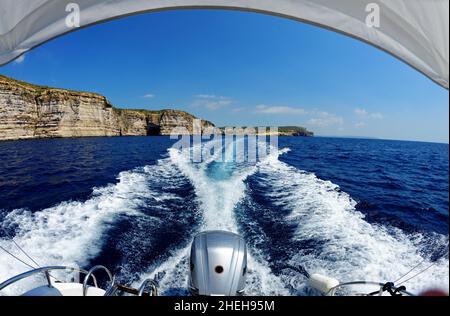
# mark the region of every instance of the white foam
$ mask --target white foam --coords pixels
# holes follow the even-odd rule
[[[179,249],[170,254],[167,260],[155,264],[155,266],[149,267],[149,272],[143,273],[139,280],[133,283],[133,286],[137,288],[141,285],[144,280],[148,278],[152,279],[162,273],[165,275],[158,281],[159,291],[164,295],[188,295],[188,285],[189,271],[188,256],[190,248],[190,245],[187,247]]]
[[[76,201],[64,202],[52,207],[33,213],[24,209],[15,210],[6,215],[0,227],[4,229],[16,227],[14,240],[42,266],[69,264],[87,265],[88,261],[99,253],[103,245],[102,236],[114,223],[119,215],[132,216],[144,216],[138,211],[141,207],[145,206],[149,199],[159,200],[175,198],[167,194],[162,195],[152,191],[148,184],[149,178],[153,176],[163,176],[166,172],[166,177],[170,177],[176,181],[176,176],[167,174],[172,169],[162,161],[158,166],[148,166],[143,170],[126,171],[119,174],[117,184],[94,189],[91,198],[83,202]],[[0,277],[1,281],[28,270],[28,267],[0,251]],[[22,282],[16,286],[5,289],[3,293],[12,294],[19,294],[31,286],[33,282]],[[24,255],[18,251],[10,240],[0,239],[1,246],[25,259]]]
[[[190,159],[188,150],[169,149],[171,161],[176,164],[178,168],[191,182],[195,189],[199,205],[203,212],[203,216],[204,220],[203,229],[211,230],[216,229],[237,232],[237,225],[235,220],[233,211],[235,206],[245,195],[245,185],[244,180],[250,175],[257,171],[255,166],[244,166],[241,168],[236,168],[229,177],[222,179],[213,178],[208,175],[207,166],[214,161],[210,160],[199,164],[192,163]]]
[[[355,201],[331,182],[318,179],[314,174],[301,171],[278,160],[278,155],[288,153],[288,149],[273,153],[257,164],[245,164],[231,165],[222,178],[213,177],[209,168],[214,162],[214,157],[201,163],[191,163],[189,150],[169,149],[169,159],[160,160],[156,166],[148,166],[140,170],[123,172],[119,175],[117,184],[95,189],[91,198],[84,202],[65,202],[53,207],[34,213],[24,210],[15,210],[6,216],[0,228],[17,226],[15,240],[42,265],[49,265],[75,262],[80,265],[84,265],[101,251],[103,235],[119,216],[143,216],[139,211],[150,199],[161,202],[170,199],[180,199],[180,196],[151,189],[157,185],[163,190],[183,186],[186,178],[192,183],[203,218],[201,230],[220,229],[239,232],[234,212],[237,205],[247,195],[245,179],[258,172],[263,176],[259,177],[266,189],[265,194],[276,206],[292,211],[285,218],[274,218],[274,221],[285,221],[298,226],[293,241],[315,240],[317,247],[310,252],[299,249],[289,255],[291,265],[304,267],[311,273],[316,272],[335,277],[342,281],[364,280],[393,281],[422,260],[424,268],[431,263],[422,252],[424,244],[430,237],[437,246],[448,244],[448,237],[440,235],[428,236],[417,235],[410,236],[397,229],[368,223],[362,214],[355,210]],[[287,274],[275,276],[260,249],[250,249],[249,264],[246,293],[252,295],[284,295],[293,294],[286,288],[293,287],[299,290],[298,294],[304,294],[304,278],[296,279]],[[166,276],[160,280],[161,291],[167,294],[183,294],[188,282],[188,247],[183,244],[178,249],[174,248],[162,262],[154,262],[134,285],[138,286],[142,280],[164,271]],[[406,284],[409,290],[417,291],[436,286],[448,290],[449,270],[448,257],[439,261],[425,273]],[[0,281],[29,269],[3,253],[0,253]],[[0,245],[18,254],[10,241],[0,239]],[[16,287],[5,293],[19,294],[26,287]],[[187,242],[194,236],[186,236]]]
[[[281,278],[273,274],[269,266],[268,262],[261,257],[257,255],[248,255],[248,263],[249,271],[247,275],[245,290],[246,295],[259,296],[286,296],[290,295],[290,293],[282,281]],[[258,250],[253,249],[253,251],[258,252]]]
[[[285,220],[298,226],[294,239],[298,241],[314,240],[318,247],[311,253],[298,248],[298,253],[292,254],[291,264],[295,266],[301,265],[311,273],[320,273],[334,277],[343,282],[363,280],[386,282],[395,280],[420,262],[424,261],[421,267],[414,272],[418,272],[432,263],[422,253],[425,249],[428,253],[433,251],[432,244],[426,249],[426,238],[419,234],[407,235],[400,230],[384,225],[371,224],[364,220],[363,214],[355,210],[356,202],[347,194],[341,191],[337,185],[317,178],[314,174],[301,171],[276,159],[271,159],[260,165],[261,178],[267,189],[266,195],[279,207],[291,211]],[[437,287],[448,291],[449,277],[448,257],[440,260],[429,270],[405,284],[409,290],[417,293],[422,290]],[[441,246],[448,245],[448,236],[434,234],[426,237]]]
[[[203,216],[203,224],[200,230],[222,230],[238,232],[238,227],[234,213],[235,206],[245,197],[246,191],[245,180],[257,171],[257,164],[242,164],[236,166],[229,175],[228,170],[224,170],[225,176],[219,179],[210,175],[208,167],[214,162],[219,154],[201,163],[193,163],[190,158],[190,149],[181,150],[171,148],[169,152],[171,161],[191,182],[195,190],[197,200]],[[164,271],[166,275],[160,282],[161,291],[171,294],[173,289],[186,288],[188,281],[188,247],[180,250],[158,266],[150,268],[148,272],[143,274],[139,281],[134,284],[137,285],[145,279]],[[284,287],[279,278],[272,274],[268,265],[261,256],[254,257],[249,254],[249,272],[246,287],[246,293],[252,295],[287,295],[288,291]],[[226,163],[222,163],[218,168],[230,166]],[[228,147],[225,153],[231,153]],[[233,160],[231,156],[227,159]],[[229,146],[233,146],[232,142]]]

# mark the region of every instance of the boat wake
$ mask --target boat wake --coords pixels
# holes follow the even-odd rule
[[[9,234],[41,265],[67,264],[76,263],[84,267],[92,263],[108,265],[119,276],[121,282],[132,282],[136,286],[146,278],[157,277],[163,295],[187,295],[189,246],[194,235],[199,231],[220,229],[239,233],[246,238],[249,248],[249,272],[247,278],[246,293],[252,295],[305,295],[310,293],[305,284],[305,271],[324,274],[343,281],[366,280],[386,282],[396,280],[420,262],[426,267],[434,262],[434,267],[405,284],[412,292],[434,287],[448,289],[449,271],[448,256],[435,260],[448,250],[448,236],[436,234],[422,234],[408,235],[396,228],[367,222],[355,208],[356,202],[335,184],[293,167],[281,161],[278,156],[287,153],[287,149],[275,152],[256,163],[218,162],[213,157],[201,163],[193,163],[190,159],[190,150],[169,149],[168,156],[156,164],[120,173],[117,184],[94,189],[91,198],[84,202],[70,201],[33,213],[26,210],[16,210],[2,217],[0,228]],[[0,252],[0,281],[29,269]],[[0,245],[14,253],[14,246],[6,235],[0,235]],[[23,288],[16,288],[9,293],[21,293]]]
[[[422,262],[421,268],[427,267],[448,248],[448,237],[436,234],[425,236],[420,234],[407,235],[397,228],[367,223],[362,214],[355,209],[356,202],[336,185],[319,179],[313,174],[299,170],[280,161],[278,156],[289,152],[287,148],[275,154],[270,155],[257,164],[220,163],[213,161],[195,164],[189,160],[189,153],[172,149],[170,153],[171,160],[194,187],[198,204],[203,216],[201,230],[222,229],[243,234],[250,245],[249,272],[245,293],[252,295],[304,295],[312,293],[305,285],[306,277],[305,271],[332,276],[344,282],[356,280],[392,281],[403,275],[418,263]],[[168,279],[161,281],[162,290],[187,287],[187,264],[188,246],[155,269],[143,275],[142,279],[166,271]],[[408,289],[417,292],[424,289],[436,287],[448,290],[448,255],[440,259],[424,274],[407,283]]]
[[[258,171],[247,183],[249,192],[241,206],[242,221],[247,228],[245,230],[248,239],[265,254],[271,253],[271,267],[275,274],[280,275],[291,292],[299,295],[308,294],[309,290],[304,287],[305,277],[292,271],[290,267],[330,276],[344,282],[364,280],[369,281],[385,282],[397,280],[420,262],[420,267],[400,282],[433,264],[427,271],[404,284],[410,291],[418,293],[422,290],[432,288],[448,289],[449,272],[448,255],[448,236],[433,233],[408,235],[399,229],[386,224],[382,226],[365,220],[364,215],[355,209],[356,203],[351,197],[332,182],[319,179],[313,174],[299,170],[277,159],[272,159],[258,164]],[[276,223],[275,227],[267,223]]]
[[[192,163],[190,159],[190,149],[184,150],[170,149],[170,158],[184,176],[189,179],[195,190],[197,204],[202,214],[202,222],[199,231],[208,230],[223,230],[240,233],[239,227],[234,211],[239,202],[243,200],[247,191],[245,180],[258,171],[258,164],[226,162],[217,162],[214,157],[202,163]],[[163,293],[168,295],[179,294],[181,289],[186,289],[188,282],[188,260],[189,246],[177,252],[172,258],[143,275],[135,285],[139,284],[146,278],[150,278],[163,272],[165,276],[160,282],[160,286]],[[249,271],[247,279],[246,293],[252,295],[289,295],[288,291],[283,285],[280,279],[272,273],[267,262],[255,252],[251,252],[248,258],[249,266]],[[193,240],[191,235],[188,240]]]
[[[179,229],[191,223],[190,227],[195,228],[195,206],[191,203],[182,201],[190,199],[190,186],[186,179],[182,177],[170,161],[162,159],[155,165],[123,172],[118,175],[116,184],[100,188],[94,188],[91,198],[84,202],[76,201],[63,202],[53,207],[33,213],[25,209],[15,210],[0,218],[0,246],[19,257],[32,266],[37,267],[19,251],[11,240],[11,236],[40,266],[56,265],[79,266],[87,268],[93,264],[104,264],[120,276],[120,280],[127,280],[140,272],[139,267],[145,269],[148,265],[148,257],[157,258],[167,256],[172,243],[165,243],[165,234],[185,234],[186,229]],[[0,250],[0,280],[5,280],[31,268],[19,262]],[[6,294],[19,294],[35,285],[36,281],[31,283],[22,282],[13,288],[5,289]]]

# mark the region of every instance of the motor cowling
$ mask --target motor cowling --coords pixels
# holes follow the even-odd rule
[[[247,250],[245,242],[243,238],[236,234],[224,231],[206,231],[197,235],[192,242],[190,258],[190,290],[193,295],[218,296],[231,296],[242,295],[244,291],[246,274],[247,274]]]

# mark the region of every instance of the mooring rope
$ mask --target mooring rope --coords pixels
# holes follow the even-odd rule
[[[439,260],[449,254],[448,245],[447,246],[447,251],[436,259],[435,261],[424,269],[419,272],[415,274],[411,277],[405,280],[398,284],[399,285],[401,285],[413,279],[421,274],[425,272],[438,263]],[[395,281],[392,283],[395,283],[399,281],[408,275],[413,271],[424,263],[427,259],[428,258],[424,258],[420,263],[415,266],[405,274],[403,275]]]
[[[21,262],[25,264],[29,267],[34,269],[37,268],[41,267],[22,247],[14,240],[14,236],[13,238],[4,228],[3,231],[5,234],[21,252],[37,266],[38,267],[35,267],[27,263],[20,259],[16,256],[11,253],[4,248],[0,246],[1,249],[10,255],[14,258]]]
[[[13,258],[22,263],[28,267],[32,269],[40,268],[41,267],[37,261],[32,258],[14,239],[14,238],[9,235],[5,230],[3,230],[7,237],[11,238],[10,239],[17,248],[29,259],[38,267],[36,267],[26,262],[6,249],[2,246],[0,244],[0,249],[2,250]],[[56,277],[48,273],[48,275],[57,281],[59,281]]]
[[[412,272],[417,268],[423,264],[427,259],[428,258],[425,258],[412,268],[406,273],[404,274],[400,277],[394,281],[392,282],[395,284],[408,275]]]
[[[416,274],[409,278],[401,282],[399,285],[401,285],[407,282],[416,277],[425,272],[435,265],[437,264],[438,260],[442,258],[449,253],[448,249],[447,252],[434,262],[430,265]]]
[[[31,265],[27,263],[10,252],[3,247],[1,245],[0,248],[1,249],[6,253],[8,254],[15,259],[27,266],[33,269],[37,268]]]
[[[22,249],[14,239],[13,237],[11,240],[20,251],[35,264],[38,266],[36,267],[41,267],[29,254]]]

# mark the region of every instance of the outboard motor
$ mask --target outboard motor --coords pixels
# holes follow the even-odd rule
[[[245,242],[241,236],[233,233],[222,231],[207,231],[199,234],[194,238],[191,249],[190,262],[190,290],[193,295],[216,296],[229,296],[244,295],[245,279],[247,272],[247,250]]]

